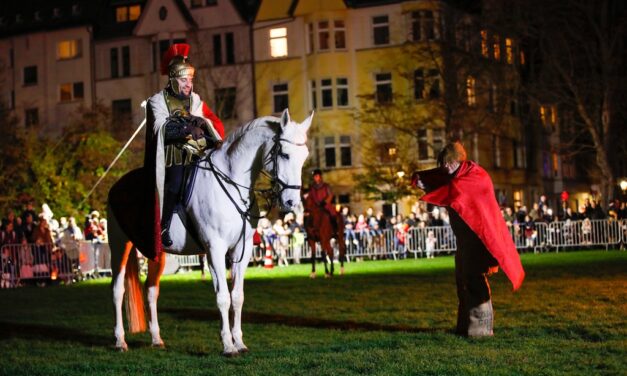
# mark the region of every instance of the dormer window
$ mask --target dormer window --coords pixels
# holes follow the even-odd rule
[[[132,21],[136,21],[140,17],[141,13],[141,5],[132,5],[130,6],[121,6],[116,8],[116,22],[120,23],[125,22]]]

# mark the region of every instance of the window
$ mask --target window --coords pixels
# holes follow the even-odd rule
[[[489,57],[488,37],[488,33],[487,30],[481,30],[480,35],[481,33],[481,52],[482,56],[487,57],[485,58]]]
[[[270,48],[272,57],[283,57],[288,55],[287,34],[287,28],[276,28],[270,30]]]
[[[116,22],[121,23],[131,21],[136,21],[140,17],[141,13],[141,5],[132,5],[130,6],[121,6],[116,8]]]
[[[227,88],[221,88],[215,90],[215,108],[217,109],[218,117],[222,119],[232,119],[237,118],[235,109],[236,97],[236,87],[229,87]]]
[[[122,76],[126,77],[130,76],[130,50],[129,46],[123,46],[122,49]]]
[[[427,129],[422,129],[418,130],[418,159],[424,161],[429,159],[429,145],[427,135]]]
[[[82,82],[77,82],[73,83],[65,83],[60,85],[60,102],[65,102],[84,98],[84,86]]]
[[[440,78],[439,71],[436,69],[433,69],[429,70],[429,99],[435,99],[439,98],[441,93],[440,86]]]
[[[234,41],[234,34],[231,32],[225,34],[226,50],[226,64],[233,64],[235,63],[235,59],[234,48],[235,50]]]
[[[380,162],[385,164],[392,163],[396,160],[397,156],[397,148],[394,142],[386,142],[379,145],[379,156]]]
[[[218,66],[226,64],[235,64],[234,43],[234,34],[231,32],[223,34],[214,34],[213,37],[214,65],[214,66]]]
[[[24,120],[25,118],[25,126],[31,126],[38,125],[39,123],[39,115],[38,108],[28,108],[30,109],[25,109]]]
[[[210,6],[217,5],[217,0],[191,0],[191,8],[197,8],[205,6]]]
[[[497,135],[493,135],[492,143],[492,147],[493,157],[494,167],[498,168],[501,167],[501,158],[500,141],[500,137]]]
[[[392,88],[391,73],[380,73],[375,75],[376,85],[376,101],[381,104],[390,103],[392,102]]]
[[[475,78],[469,75],[466,81],[466,90],[467,102],[468,106],[474,107],[476,104],[476,90],[475,86],[476,82]]]
[[[335,20],[334,23],[334,30],[335,48],[338,49],[345,49],[346,47],[345,28],[345,24],[343,20]]]
[[[335,137],[333,136],[329,136],[324,138],[325,163],[325,167],[335,167],[336,165]]]
[[[551,123],[553,126],[557,125],[557,109],[556,105],[551,105],[550,108],[551,119]]]
[[[222,65],[222,39],[220,34],[214,34],[213,36],[213,40],[214,62],[214,66],[218,66]]]
[[[389,26],[388,15],[382,16],[376,16],[372,18],[373,31],[374,45],[384,45],[389,44],[390,40],[389,39]]]
[[[329,41],[330,37],[329,28],[329,22],[327,21],[321,21],[319,22],[318,23],[318,47],[320,51],[328,50],[330,48]]]
[[[505,41],[505,48],[506,62],[509,64],[513,64],[514,55],[513,50],[513,40],[510,38],[506,38]]]
[[[423,25],[425,32],[425,36],[427,40],[432,40],[436,39],[435,26],[434,12],[432,11],[424,11],[423,16]]]
[[[346,78],[337,78],[336,81],[337,103],[337,107],[345,107],[349,105],[348,92],[348,79]]]
[[[421,15],[419,11],[411,12],[412,41],[418,41],[422,40],[422,30]]]
[[[113,129],[118,130],[125,130],[130,128],[132,123],[132,104],[131,99],[123,99],[119,100],[113,100],[111,105],[112,111],[112,123]]]
[[[72,59],[78,57],[80,57],[81,53],[81,39],[74,40],[62,41],[57,44],[57,59],[59,60]]]
[[[289,107],[288,90],[288,83],[281,83],[273,85],[273,107],[274,113],[281,113],[285,109]]]
[[[559,157],[557,153],[556,152],[552,152],[552,165],[553,177],[559,177]]]
[[[333,106],[333,95],[332,80],[330,79],[322,79],[321,82],[321,107],[324,108],[329,108]]]
[[[542,124],[546,126],[548,124],[547,120],[548,112],[548,106],[542,105],[541,105],[539,110],[540,112],[540,119],[542,123]]]
[[[491,84],[489,92],[488,111],[493,113],[497,113],[498,111],[498,89],[496,84]]]
[[[496,60],[500,60],[501,58],[500,38],[498,35],[494,35],[493,38],[493,45],[494,59]]]
[[[432,132],[432,148],[434,159],[443,147],[444,145],[444,133],[445,133],[443,129],[433,129]]]
[[[524,145],[522,142],[514,140],[513,142],[513,146],[514,167],[517,168],[524,168],[526,164],[525,161],[525,150]]]
[[[425,97],[425,90],[424,73],[422,69],[418,69],[414,71],[414,98],[417,100],[424,99]]]
[[[115,78],[119,77],[118,55],[118,48],[111,48],[110,51],[110,60],[111,74],[111,78]]]
[[[37,85],[38,81],[37,66],[28,66],[24,68],[23,73],[24,86]]]
[[[340,163],[342,167],[348,167],[352,166],[351,140],[351,137],[347,135],[340,135]]]
[[[311,80],[310,83],[310,105],[312,110],[317,109],[318,107],[317,97],[316,82],[315,80]]]

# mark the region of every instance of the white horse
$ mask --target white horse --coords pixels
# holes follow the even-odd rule
[[[292,121],[286,109],[280,118],[272,117],[258,118],[238,129],[229,136],[221,147],[199,162],[194,191],[185,209],[192,220],[202,246],[207,253],[218,307],[222,318],[221,335],[224,356],[232,356],[248,350],[243,340],[241,325],[241,313],[244,300],[243,284],[245,271],[252,253],[252,238],[258,211],[253,199],[255,182],[262,170],[269,174],[282,210],[293,210],[300,202],[301,171],[308,154],[306,133],[311,124],[313,112],[301,125]],[[128,350],[122,320],[122,303],[126,287],[127,293],[127,316],[130,332],[144,331],[146,327],[144,318],[142,293],[139,282],[136,251],[109,209],[109,236],[113,277],[113,295],[116,323],[115,330],[116,348],[122,351]],[[149,260],[146,293],[149,305],[149,326],[153,346],[164,347],[157,319],[157,301],[159,293],[159,280],[165,265],[165,253],[155,261]],[[176,215],[171,225],[173,246],[165,252],[181,254],[199,253],[186,251],[190,240]],[[227,283],[225,257],[227,253],[233,261],[232,270],[233,287],[230,294]],[[229,310],[232,306],[234,314],[232,329],[229,324]]]

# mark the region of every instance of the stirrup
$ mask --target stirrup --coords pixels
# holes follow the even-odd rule
[[[161,235],[161,242],[163,246],[168,247],[172,245],[173,243],[173,242],[170,237],[169,230],[170,229],[164,229]]]

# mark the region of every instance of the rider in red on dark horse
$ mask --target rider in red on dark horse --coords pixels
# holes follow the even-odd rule
[[[323,257],[327,278],[333,274],[333,250],[330,244],[330,239],[335,238],[338,242],[340,250],[341,274],[343,274],[343,265],[345,257],[344,230],[344,223],[342,217],[337,211],[332,203],[334,196],[329,185],[323,181],[322,173],[320,169],[313,170],[313,183],[309,189],[305,203],[305,207],[307,239],[312,250],[312,272],[311,277],[315,279],[315,242],[319,241],[323,250],[325,251],[330,260],[330,273],[327,267],[327,257]]]

